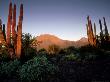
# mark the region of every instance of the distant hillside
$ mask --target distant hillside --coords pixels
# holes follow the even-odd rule
[[[36,36],[36,41],[40,42],[40,46],[39,44],[38,49],[44,48],[47,49],[49,45],[50,45],[54,44],[59,46],[61,48],[65,48],[71,46],[79,47],[84,45],[88,44],[88,42],[87,38],[84,37],[77,41],[75,41],[63,40],[53,35],[48,34],[44,34],[42,35],[41,35],[37,37]]]

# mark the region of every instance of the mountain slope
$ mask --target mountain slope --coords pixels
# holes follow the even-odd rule
[[[75,41],[63,40],[53,35],[48,34],[44,34],[42,35],[41,35],[37,37],[36,38],[37,43],[38,42],[42,42],[38,45],[38,49],[44,48],[47,49],[49,45],[50,45],[54,44],[59,46],[61,48],[65,48],[71,46],[79,47],[84,45],[88,44],[87,38],[84,38],[84,37],[77,41]]]

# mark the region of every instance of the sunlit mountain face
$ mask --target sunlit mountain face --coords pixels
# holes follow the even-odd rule
[[[37,47],[40,49],[45,48],[46,49],[51,45],[57,45],[61,48],[66,48],[70,46],[80,47],[88,44],[88,42],[87,38],[84,37],[79,40],[75,41],[63,40],[54,35],[47,34],[43,34],[37,37],[36,38],[36,42],[40,42],[39,46]]]

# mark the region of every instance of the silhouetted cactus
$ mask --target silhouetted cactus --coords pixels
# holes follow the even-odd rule
[[[5,28],[5,24],[3,24],[3,35],[6,42],[6,33]]]
[[[96,38],[96,26],[94,22],[94,41],[93,39],[94,43],[94,47],[95,46],[97,45]]]
[[[94,22],[94,38],[96,38],[96,24]]]
[[[104,39],[104,37],[103,33],[101,20],[99,18],[100,30],[101,31],[100,34],[101,43],[103,43]]]
[[[109,39],[109,35],[106,23],[105,18],[106,17],[103,17],[105,29],[105,40],[108,41]]]
[[[0,18],[0,25],[2,25],[2,20]]]

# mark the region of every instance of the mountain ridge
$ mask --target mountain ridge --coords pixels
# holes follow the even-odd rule
[[[49,46],[55,44],[53,45],[57,45],[61,48],[66,48],[70,46],[79,47],[83,46],[88,44],[88,42],[87,38],[83,37],[79,40],[75,41],[65,40],[61,39],[54,35],[48,34],[42,34],[36,37],[36,39],[37,42],[42,42],[38,45],[38,49],[42,49],[43,48],[48,49]]]

